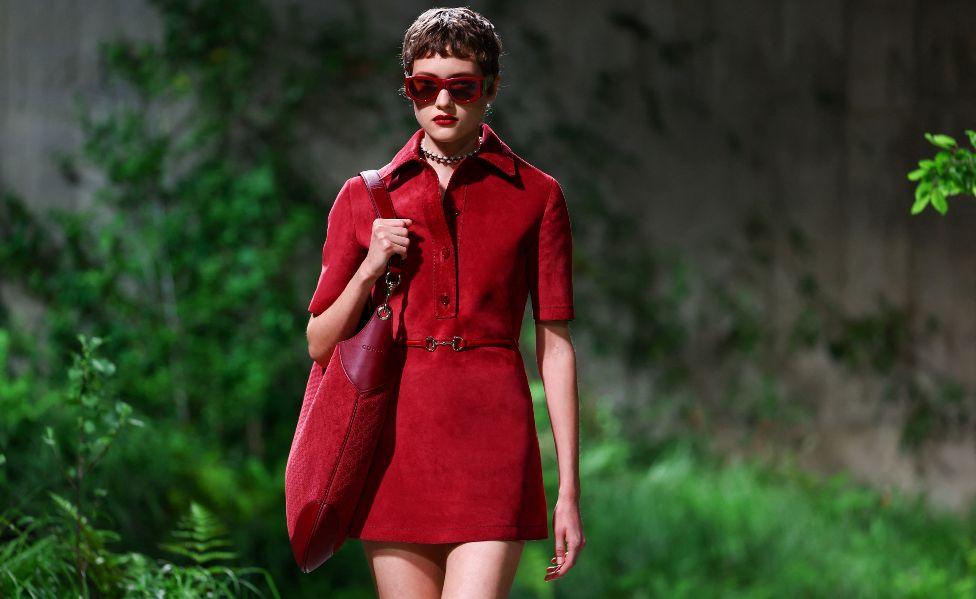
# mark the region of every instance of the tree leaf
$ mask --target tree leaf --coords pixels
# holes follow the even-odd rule
[[[915,196],[916,200],[920,199],[924,196],[927,196],[932,187],[932,183],[928,181],[924,181],[916,187]]]
[[[916,199],[911,209],[911,214],[915,215],[921,212],[928,205],[929,201],[929,195],[924,195]]]
[[[921,179],[926,173],[925,169],[920,168],[912,171],[908,174],[908,179],[912,181],[917,181]]]
[[[951,149],[957,145],[956,140],[947,135],[941,134],[937,134],[933,135],[926,132],[925,137],[929,142],[938,147],[945,149]]]

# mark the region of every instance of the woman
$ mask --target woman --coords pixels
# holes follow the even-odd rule
[[[517,156],[482,119],[498,90],[501,44],[490,21],[467,8],[435,8],[422,13],[405,34],[402,53],[405,87],[420,127],[380,172],[399,219],[377,219],[358,175],[345,182],[329,214],[320,279],[309,307],[312,316],[307,329],[310,357],[325,366],[337,341],[355,333],[372,287],[395,252],[404,258],[402,282],[389,301],[394,313],[394,337],[404,348],[396,392],[349,536],[361,539],[380,597],[505,597],[511,586],[526,539],[548,539],[548,516],[533,409],[518,339],[527,299],[536,323],[538,364],[543,380],[559,463],[559,493],[554,510],[555,553],[544,580],[562,577],[572,567],[585,543],[579,511],[578,416],[574,350],[567,325],[573,319],[571,230],[566,204],[559,182]]]

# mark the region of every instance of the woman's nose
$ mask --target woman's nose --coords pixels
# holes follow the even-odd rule
[[[440,90],[437,97],[436,104],[439,107],[443,106],[447,106],[451,103],[452,99],[447,89],[446,88]]]

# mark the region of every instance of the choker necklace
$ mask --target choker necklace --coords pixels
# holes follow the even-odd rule
[[[472,151],[462,155],[444,156],[430,152],[424,148],[423,139],[421,140],[420,147],[420,153],[424,156],[442,164],[451,164],[456,163],[466,157],[471,156],[478,152],[480,150],[482,143],[481,137],[479,135],[478,144]]]

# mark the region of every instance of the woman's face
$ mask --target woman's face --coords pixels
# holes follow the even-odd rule
[[[415,117],[427,136],[434,141],[450,147],[451,144],[469,139],[473,135],[477,135],[488,103],[493,100],[497,87],[498,76],[488,94],[484,94],[475,101],[462,104],[454,101],[447,89],[441,89],[434,100],[420,103],[413,101]],[[466,75],[480,77],[483,73],[475,60],[452,57],[445,57],[435,54],[428,58],[414,59],[412,75],[424,74],[442,78]],[[433,118],[441,115],[449,115],[457,118],[457,121],[437,122]]]

